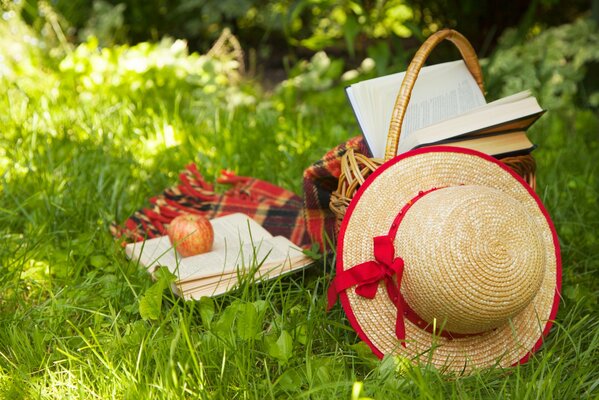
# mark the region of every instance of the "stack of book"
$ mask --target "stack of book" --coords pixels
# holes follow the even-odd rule
[[[412,92],[410,101],[403,121],[397,153],[400,154],[416,148],[443,144],[474,149],[501,158],[506,156],[527,154],[536,147],[527,137],[526,130],[545,112],[528,90],[487,104],[483,94],[462,60],[425,67],[421,70]],[[383,158],[391,117],[397,94],[405,74],[403,72],[356,83],[346,88],[346,93],[371,152],[373,158]]]

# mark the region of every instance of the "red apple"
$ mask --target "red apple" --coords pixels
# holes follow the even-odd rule
[[[175,246],[177,251],[184,257],[190,256],[207,252],[212,249],[214,238],[213,228],[208,219],[200,215],[192,214],[187,214],[178,216],[172,220],[168,227],[167,232],[171,242]]]

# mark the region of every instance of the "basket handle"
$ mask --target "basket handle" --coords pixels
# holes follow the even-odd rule
[[[407,70],[403,80],[394,106],[387,139],[385,154],[385,162],[396,156],[403,120],[408,106],[412,91],[419,73],[426,60],[434,48],[441,42],[446,39],[452,42],[458,49],[468,69],[484,94],[484,90],[482,73],[475,50],[467,39],[457,31],[449,29],[445,29],[437,32],[429,37],[422,45],[416,53]]]

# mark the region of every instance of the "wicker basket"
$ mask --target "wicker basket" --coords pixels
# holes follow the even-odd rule
[[[384,159],[369,158],[350,149],[343,157],[341,164],[341,171],[337,190],[332,193],[330,203],[330,208],[336,217],[338,230],[347,208],[356,191],[369,175],[382,164],[396,155],[402,124],[418,74],[432,50],[441,42],[446,39],[452,42],[458,49],[468,69],[484,94],[482,74],[478,59],[472,46],[464,36],[454,30],[446,29],[437,32],[429,37],[418,50],[408,68],[400,88],[393,111],[388,134]],[[500,160],[521,176],[534,190],[536,163],[530,154],[518,156],[502,158]]]

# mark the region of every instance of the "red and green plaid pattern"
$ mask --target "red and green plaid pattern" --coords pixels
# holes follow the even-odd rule
[[[306,227],[309,236],[312,241],[319,244],[323,248],[324,235],[326,235],[331,239],[332,243],[336,243],[336,223],[334,214],[329,210],[329,205],[331,193],[337,189],[340,172],[341,160],[343,156],[349,149],[354,149],[355,153],[370,154],[362,135],[353,138],[329,151],[318,161],[304,171],[303,179],[304,201],[304,212]]]
[[[121,226],[113,225],[111,230],[114,236],[126,242],[133,242],[166,234],[166,228],[169,222],[178,215],[187,213],[200,214],[210,219],[238,212],[246,214],[262,225],[274,236],[283,235],[302,247],[310,244],[306,233],[302,211],[302,201],[300,197],[289,191],[259,179],[239,176],[226,171],[216,180],[219,184],[231,185],[223,194],[215,193],[213,185],[205,181],[195,165],[191,164],[179,175],[180,183],[176,186],[168,188],[161,194],[150,199],[151,206],[138,210]]]
[[[335,228],[335,218],[329,209],[330,194],[337,188],[337,181],[340,174],[341,158],[349,148],[367,154],[367,149],[361,137],[356,137],[330,151],[321,159],[306,169],[303,175],[304,199],[287,190],[267,182],[255,178],[238,176],[225,170],[217,180],[219,184],[229,185],[228,190],[221,194],[215,192],[213,185],[206,182],[194,164],[190,164],[180,175],[180,184],[166,189],[163,193],[150,199],[150,206],[137,211],[121,226],[113,225],[111,230],[114,236],[121,239],[124,243],[138,241],[166,234],[166,227],[173,218],[184,213],[193,213],[203,215],[210,219],[238,212],[246,214],[262,225],[274,236],[283,235],[299,246],[306,247],[312,242],[323,244],[323,233],[334,240]]]

